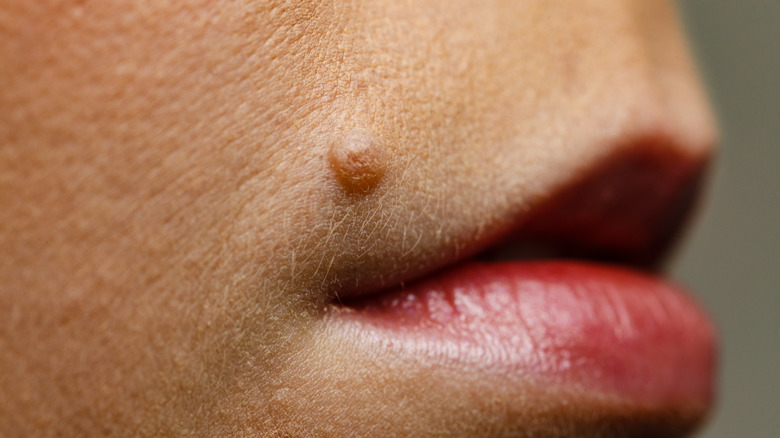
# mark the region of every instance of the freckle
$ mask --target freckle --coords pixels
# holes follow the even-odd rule
[[[334,143],[329,152],[328,159],[337,179],[345,190],[349,192],[370,192],[379,182],[385,174],[387,154],[384,148],[374,136],[360,133],[350,135],[340,141]]]

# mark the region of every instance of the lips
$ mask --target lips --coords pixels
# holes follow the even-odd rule
[[[518,378],[539,387],[585,394],[587,399],[611,400],[622,406],[618,412],[642,412],[677,418],[674,434],[687,431],[701,420],[713,402],[715,335],[707,316],[684,290],[650,272],[661,265],[689,215],[702,178],[703,160],[685,156],[653,139],[647,146],[623,150],[557,190],[509,227],[488,240],[474,243],[464,251],[467,257],[429,262],[441,269],[420,277],[413,268],[397,287],[359,290],[332,304],[329,321],[364,344],[386,353],[471,370],[508,382]]]

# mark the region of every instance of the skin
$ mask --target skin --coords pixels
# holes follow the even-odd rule
[[[0,436],[172,435],[241,436],[616,436],[645,428],[658,413],[575,389],[552,389],[534,382],[485,378],[476,370],[393,357],[341,334],[326,323],[326,306],[335,297],[393,285],[453,260],[474,243],[499,234],[569,183],[615,156],[661,149],[681,163],[700,167],[710,156],[716,133],[671,2],[616,0],[548,1],[375,0],[123,2],[0,2],[0,360]],[[686,424],[699,421],[702,411],[671,414]]]

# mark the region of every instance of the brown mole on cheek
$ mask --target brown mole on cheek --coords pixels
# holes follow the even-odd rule
[[[328,154],[328,160],[341,186],[348,192],[368,193],[376,186],[385,174],[387,162],[387,151],[373,135],[362,133],[354,133],[337,142],[332,144]]]

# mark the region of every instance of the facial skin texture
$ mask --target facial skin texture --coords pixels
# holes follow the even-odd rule
[[[671,4],[663,1],[582,0],[481,1],[440,0],[23,2],[0,1],[0,384],[0,436],[171,435],[238,436],[583,436],[585,430],[608,434],[608,421],[629,415],[616,402],[569,389],[552,391],[533,383],[483,378],[477,371],[388,357],[341,336],[324,323],[326,303],[334,297],[395,284],[453,260],[475,242],[501,233],[562,187],[616,154],[659,148],[687,163],[703,163],[710,154],[715,132]],[[350,161],[349,150],[373,153],[364,161]]]

